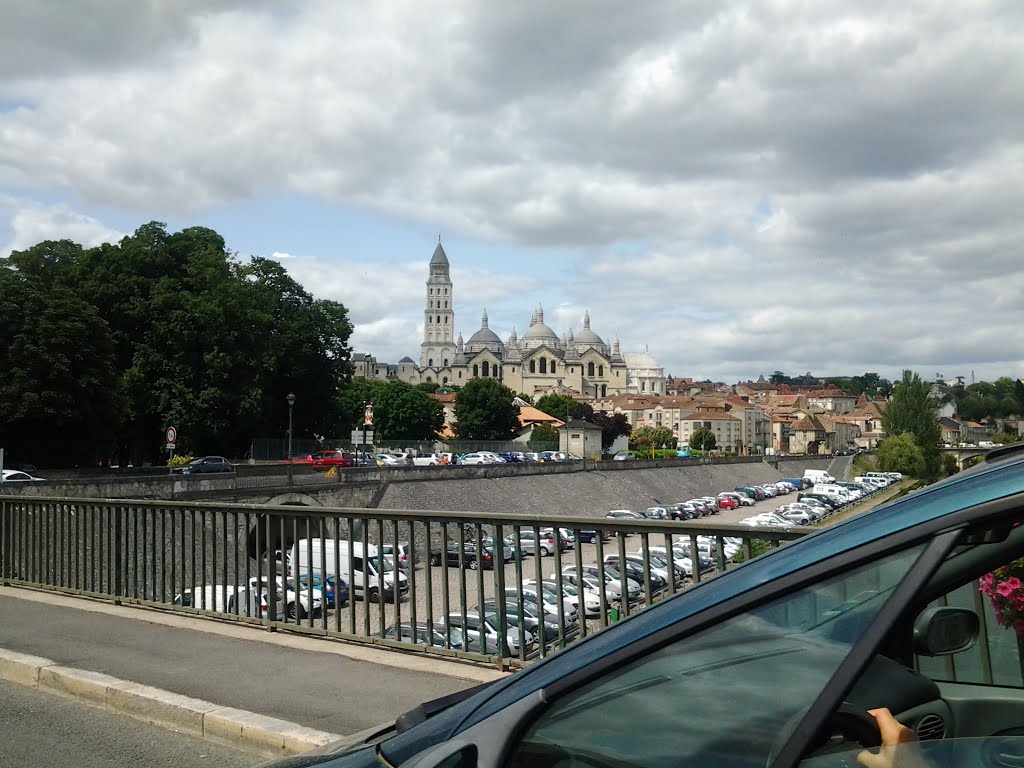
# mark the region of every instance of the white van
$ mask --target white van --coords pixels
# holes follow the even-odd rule
[[[837,480],[826,471],[822,470],[817,470],[807,469],[804,473],[803,478],[810,480],[813,484],[824,483],[835,483]]]
[[[823,495],[840,503],[845,504],[851,502],[853,499],[848,489],[834,484],[822,483],[816,483],[812,489],[812,494]]]
[[[375,545],[367,545],[364,558],[364,543],[329,539],[299,539],[287,553],[289,572],[295,575],[311,572],[317,575],[335,575],[348,583],[353,596],[358,594],[361,598],[376,601],[379,595],[393,596],[396,582],[401,593],[408,592],[407,576],[398,569],[397,576],[393,557],[378,550]]]
[[[883,481],[883,483],[887,485],[897,480],[896,478],[891,475],[895,474],[899,474],[899,479],[902,480],[902,474],[898,473],[870,472],[864,472],[865,477],[877,479]]]
[[[885,487],[889,484],[887,478],[873,477],[865,475],[855,477],[853,481],[854,482],[863,484],[877,490]]]

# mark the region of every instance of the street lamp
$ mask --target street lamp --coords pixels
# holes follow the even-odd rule
[[[292,456],[292,443],[293,421],[293,407],[297,397],[293,393],[289,393],[286,398],[289,409],[288,444],[287,451],[289,463],[291,462]]]

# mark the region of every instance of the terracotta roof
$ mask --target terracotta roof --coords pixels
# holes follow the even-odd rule
[[[519,410],[519,415],[520,423],[525,427],[531,424],[542,423],[548,423],[556,427],[562,426],[564,422],[532,406],[521,406]]]
[[[450,404],[455,402],[457,395],[456,393],[430,393],[429,396],[438,401],[445,404]]]

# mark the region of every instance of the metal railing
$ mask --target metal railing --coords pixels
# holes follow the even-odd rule
[[[507,515],[200,503],[0,496],[0,581],[205,616],[512,666],[541,658],[632,613],[730,567],[732,559],[800,537],[805,531],[717,524],[573,517]]]

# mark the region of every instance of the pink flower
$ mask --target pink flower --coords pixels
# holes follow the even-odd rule
[[[1002,582],[997,586],[996,590],[999,595],[1003,597],[1010,597],[1016,590],[1014,587],[1010,586],[1009,582]]]
[[[1015,576],[1010,576],[1004,583],[1010,587],[1015,590],[1020,590],[1022,586],[1022,582],[1019,578]]]

